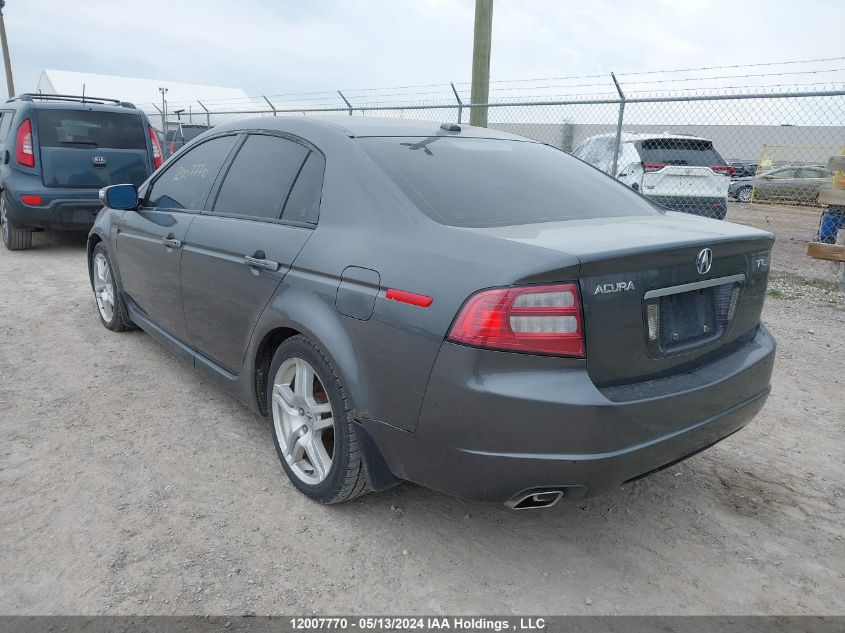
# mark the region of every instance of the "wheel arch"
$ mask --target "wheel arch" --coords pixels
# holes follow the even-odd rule
[[[291,336],[302,335],[312,341],[325,355],[342,384],[344,393],[350,405],[353,417],[366,417],[366,412],[359,408],[366,399],[361,392],[367,382],[350,338],[339,319],[346,318],[313,297],[306,297],[294,313],[279,314],[272,303],[265,311],[256,330],[250,367],[253,375],[252,385],[260,413],[266,416],[268,412],[266,388],[273,356],[280,345]],[[291,296],[285,295],[285,305],[298,303]],[[302,318],[296,318],[297,314],[302,314]]]
[[[352,342],[340,325],[333,327],[330,323],[335,319],[346,318],[331,310],[332,316],[326,316],[322,319],[309,319],[307,327],[303,322],[288,320],[279,320],[262,328],[262,334],[257,339],[252,356],[252,387],[259,412],[263,415],[269,415],[267,396],[267,384],[273,357],[279,346],[287,340],[298,335],[304,336],[317,346],[330,363],[332,369],[340,380],[344,395],[349,403],[354,424],[353,428],[361,448],[364,471],[370,489],[377,491],[385,490],[399,483],[387,465],[379,446],[358,420],[366,416],[366,412],[361,411],[356,404],[362,401],[360,391],[366,383],[355,354]],[[350,387],[350,375],[355,382],[356,390]]]
[[[253,359],[252,367],[253,371],[253,388],[259,411],[263,415],[268,415],[269,411],[267,399],[267,383],[269,379],[269,372],[273,357],[276,351],[285,341],[294,336],[302,333],[292,327],[278,326],[266,332],[257,345]]]
[[[105,241],[104,237],[95,228],[89,235],[87,239],[87,247],[86,258],[89,280],[93,288],[93,279],[92,260],[93,252],[97,245],[98,244]]]

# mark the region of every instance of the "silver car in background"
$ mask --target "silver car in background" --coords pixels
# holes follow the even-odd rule
[[[785,166],[763,171],[752,177],[740,178],[732,181],[729,188],[729,196],[743,203],[762,201],[774,203],[817,206],[820,189],[831,188],[832,173],[823,166]]]
[[[617,136],[612,133],[589,137],[573,151],[573,155],[612,175],[655,202],[671,210],[720,219],[724,219],[727,209],[728,188],[733,169],[716,151],[711,140],[700,137],[676,134],[646,134],[622,133],[620,141],[619,153],[614,172],[614,150]]]

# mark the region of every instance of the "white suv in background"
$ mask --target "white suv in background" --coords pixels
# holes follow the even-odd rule
[[[721,219],[726,215],[728,189],[733,168],[717,153],[709,139],[687,135],[622,133],[615,176],[650,199],[672,210]],[[613,168],[615,133],[590,136],[573,151],[573,155],[610,174]]]

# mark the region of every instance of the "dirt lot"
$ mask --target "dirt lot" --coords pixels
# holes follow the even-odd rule
[[[845,614],[845,485],[843,376],[845,297],[836,290],[834,265],[806,259],[804,240],[814,233],[819,212],[734,206],[728,218],[774,231],[778,237],[765,319],[780,343],[772,396],[761,415],[750,426],[715,448],[650,478],[589,502],[562,504],[549,511],[517,513],[497,506],[467,503],[410,485],[331,508],[308,502],[287,483],[274,451],[268,424],[177,361],[141,332],[111,334],[99,324],[85,271],[83,237],[38,237],[33,251],[0,255],[0,614],[335,613],[498,613]]]

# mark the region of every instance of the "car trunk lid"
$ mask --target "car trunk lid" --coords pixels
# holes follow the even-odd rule
[[[767,283],[769,253],[773,239],[769,233],[729,223],[670,212],[662,215],[566,222],[480,229],[485,233],[575,255],[580,260],[579,279],[584,315],[587,367],[593,381],[600,387],[641,382],[688,371],[726,353],[758,325]],[[710,259],[709,266],[699,266],[701,258]]]

